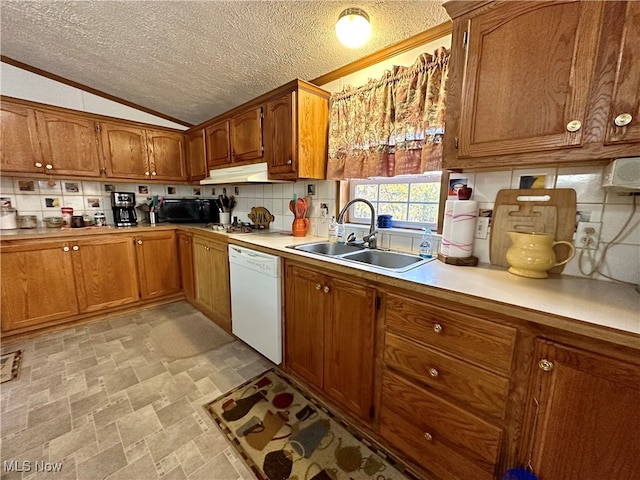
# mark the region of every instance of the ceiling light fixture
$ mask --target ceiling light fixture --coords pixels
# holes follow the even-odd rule
[[[350,48],[356,48],[361,46],[366,42],[370,35],[371,31],[371,27],[368,16],[364,10],[357,8],[348,8],[342,12],[336,25],[336,35],[342,44]]]

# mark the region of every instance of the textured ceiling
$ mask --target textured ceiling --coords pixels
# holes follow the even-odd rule
[[[192,124],[197,124],[296,78],[312,79],[444,22],[449,19],[440,1],[268,1],[148,1],[119,1],[97,0],[75,1],[20,1],[2,0],[0,9],[1,25],[0,52],[7,57]],[[335,36],[335,23],[341,11],[348,7],[361,7],[369,14],[372,25],[372,37],[364,47],[352,50],[341,45]]]

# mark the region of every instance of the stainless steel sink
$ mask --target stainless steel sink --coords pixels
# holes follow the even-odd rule
[[[415,255],[396,252],[377,250],[371,250],[367,249],[362,251],[348,254],[340,256],[344,259],[368,264],[374,266],[400,272],[402,272],[426,263],[431,260],[420,257]]]
[[[352,245],[332,243],[330,242],[318,242],[316,243],[306,244],[294,246],[293,248],[299,250],[311,253],[315,253],[323,255],[333,256],[337,256],[349,253],[358,252],[362,251],[364,247]]]
[[[428,262],[433,259],[425,259],[416,255],[409,254],[398,252],[369,249],[362,246],[324,242],[317,242],[315,243],[305,244],[289,247],[297,250],[356,262],[370,265],[376,267],[397,272],[404,272]]]

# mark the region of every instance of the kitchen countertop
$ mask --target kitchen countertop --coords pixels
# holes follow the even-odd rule
[[[438,295],[451,300],[514,316],[526,320],[640,349],[640,294],[634,286],[554,274],[546,279],[532,279],[511,275],[505,268],[482,263],[475,267],[462,267],[445,264],[436,260],[402,273],[398,273],[370,266],[295,250],[288,246],[327,240],[321,237],[293,237],[290,232],[230,233],[215,231],[202,225],[184,225],[159,224],[125,228],[47,229],[1,231],[1,241],[14,240],[73,237],[82,235],[147,232],[176,229],[209,234],[226,238],[228,242],[278,253],[284,257],[304,260],[318,266],[375,282],[407,289],[419,293]]]

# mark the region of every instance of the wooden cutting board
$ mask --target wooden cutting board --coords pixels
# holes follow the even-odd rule
[[[492,264],[505,267],[509,267],[506,257],[506,253],[511,244],[511,240],[506,233],[510,231],[546,233],[553,234],[556,241],[564,240],[571,242],[575,231],[576,211],[576,192],[572,189],[510,189],[499,191],[494,206],[492,217],[490,241],[490,260]],[[569,247],[560,245],[554,248],[557,258],[563,259],[569,255]],[[549,270],[550,273],[562,273],[563,265]]]

